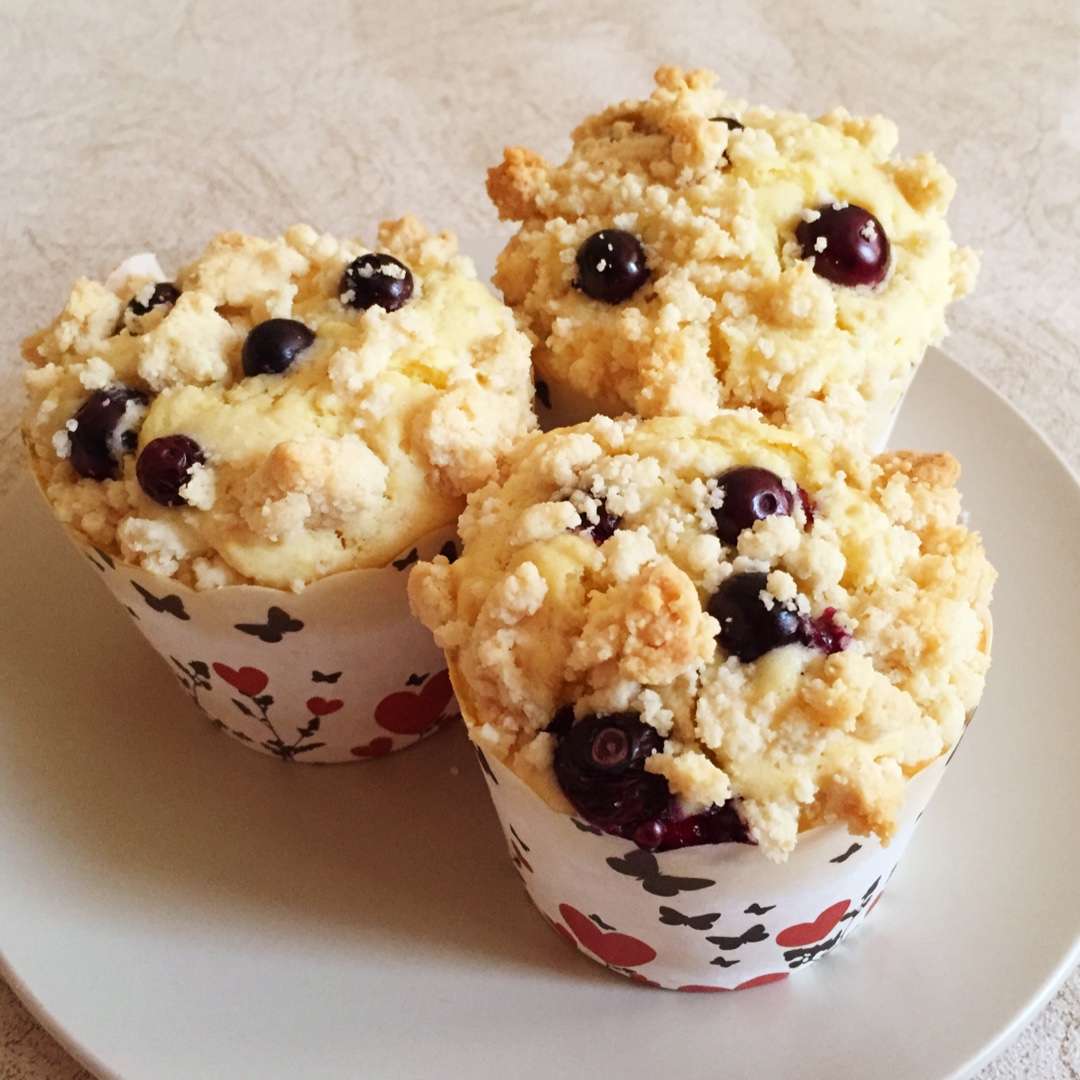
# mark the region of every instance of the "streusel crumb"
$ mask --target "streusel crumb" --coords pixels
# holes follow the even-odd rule
[[[829,448],[807,435],[781,431],[745,408],[698,423],[688,418],[607,419],[525,438],[508,460],[504,477],[473,493],[459,525],[465,548],[458,560],[417,564],[409,581],[411,605],[446,651],[472,737],[560,810],[569,809],[551,766],[555,719],[570,708],[576,718],[633,713],[663,736],[663,749],[647,758],[646,771],[662,775],[688,814],[730,798],[756,841],[774,858],[790,850],[802,829],[839,820],[855,833],[891,837],[907,779],[954,747],[982,692],[990,659],[989,601],[995,576],[977,535],[961,522],[956,461],[947,454],[892,453],[873,458],[859,448]]]
[[[455,522],[467,494],[495,477],[501,457],[534,425],[529,339],[484,285],[450,234],[433,235],[412,216],[381,226],[377,253],[357,241],[341,241],[299,224],[274,241],[225,232],[170,282],[153,256],[135,256],[102,283],[80,279],[56,321],[24,342],[30,403],[24,422],[25,441],[40,485],[64,525],[113,556],[199,588],[244,582],[293,589],[336,571],[383,565],[422,535]],[[138,467],[150,442],[179,436],[190,459],[179,477],[152,475],[158,498],[139,480]],[[253,330],[274,330],[253,353]]]
[[[898,158],[896,125],[881,116],[855,117],[838,108],[818,118],[749,105],[724,95],[711,72],[661,68],[649,99],[623,101],[586,120],[574,131],[571,154],[560,166],[523,147],[508,148],[500,165],[489,171],[488,189],[501,217],[521,224],[499,257],[494,281],[536,342],[537,376],[572,410],[707,417],[724,407],[755,406],[770,420],[840,439],[858,431],[873,443],[879,441],[925,349],[945,337],[945,307],[972,289],[979,261],[973,251],[955,246],[945,220],[955,182],[932,154]],[[599,232],[609,241],[590,246]],[[834,226],[822,225],[837,210]]]

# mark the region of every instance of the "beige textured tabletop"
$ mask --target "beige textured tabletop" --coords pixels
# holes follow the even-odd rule
[[[126,253],[153,249],[167,268],[194,256],[215,231],[227,228],[274,236],[296,220],[339,234],[372,237],[375,222],[408,211],[469,238],[502,235],[484,191],[485,171],[511,142],[560,155],[576,120],[615,99],[646,94],[658,64],[711,67],[737,97],[814,113],[842,103],[854,112],[882,112],[899,122],[904,152],[933,149],[959,181],[951,219],[955,236],[984,253],[978,291],[953,309],[947,353],[988,382],[1038,428],[1076,474],[1080,466],[1080,6],[1073,0],[902,2],[851,0],[543,2],[484,0],[324,0],[318,4],[245,0],[98,1],[0,0],[0,276],[0,499],[25,475],[17,429],[21,404],[19,340],[54,316],[75,276],[102,276]],[[1080,980],[1075,973],[1017,1040],[979,1073],[980,1080],[1080,1078]],[[55,1080],[89,1076],[36,1022],[5,984],[0,983],[0,1080]]]

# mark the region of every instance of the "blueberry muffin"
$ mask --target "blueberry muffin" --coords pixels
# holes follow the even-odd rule
[[[503,163],[489,172],[488,189],[501,217],[521,225],[498,259],[494,281],[535,341],[535,369],[564,412],[709,417],[722,407],[754,406],[773,422],[798,426],[824,437],[847,438],[853,431],[880,449],[900,399],[927,347],[944,338],[946,306],[973,288],[977,255],[953,243],[945,217],[956,184],[934,156],[896,157],[897,128],[883,116],[856,117],[839,108],[813,120],[802,114],[752,106],[724,95],[710,72],[660,68],[651,97],[621,102],[584,121],[573,133],[572,152],[561,166],[520,147],[506,149]]]
[[[596,417],[575,427],[530,436],[511,454],[504,476],[472,494],[458,526],[465,550],[454,562],[439,558],[415,566],[408,585],[411,605],[445,651],[471,738],[484,753],[505,765],[553,808],[652,851],[725,842],[755,844],[772,859],[783,860],[807,830],[833,822],[886,843],[893,836],[907,781],[953,748],[980,698],[989,662],[989,602],[994,575],[978,536],[962,523],[955,459],[946,454],[890,452],[872,458],[860,448],[827,449],[819,440],[770,425],[751,409],[721,411],[710,419]]]
[[[30,402],[23,428],[36,479],[59,518],[81,540],[125,563],[198,589],[245,583],[292,591],[339,571],[384,565],[424,535],[455,522],[468,492],[484,485],[511,444],[534,426],[529,344],[506,308],[491,295],[449,234],[433,235],[411,216],[381,226],[377,250],[298,225],[273,241],[227,232],[216,237],[201,257],[168,279],[152,256],[133,257],[103,283],[81,278],[56,321],[24,342]]]

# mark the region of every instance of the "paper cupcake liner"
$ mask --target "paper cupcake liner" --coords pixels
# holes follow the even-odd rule
[[[843,825],[822,826],[803,832],[786,862],[774,863],[754,846],[730,843],[698,846],[653,853],[552,808],[501,762],[477,749],[513,862],[534,905],[560,935],[598,963],[644,984],[686,991],[720,991],[749,988],[777,981],[829,953],[861,924],[874,907],[904,851],[921,814],[945,770],[947,758],[938,759],[909,781],[896,835],[885,848],[873,837],[852,836]]]
[[[444,658],[428,631],[410,612],[405,589],[409,567],[420,558],[429,559],[455,541],[455,530],[451,526],[429,534],[386,567],[341,572],[315,582],[299,593],[243,584],[199,591],[125,563],[72,537],[196,704],[214,724],[245,745],[284,760],[317,763],[361,761],[412,745],[458,713]]]
[[[910,376],[899,386],[890,387],[887,391],[868,404],[866,424],[866,445],[872,454],[878,454],[886,449],[904,400],[917,369],[913,368]]]

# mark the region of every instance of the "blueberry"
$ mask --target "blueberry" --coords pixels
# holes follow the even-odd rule
[[[713,122],[723,123],[729,130],[729,132],[741,131],[745,129],[744,125],[739,121],[734,118],[719,115],[709,118]],[[725,162],[730,162],[726,149],[723,156]]]
[[[559,786],[578,814],[605,832],[629,839],[640,847],[656,851],[703,844],[729,842],[752,843],[748,829],[739,816],[733,800],[692,815],[685,814],[671,794],[665,779],[659,775],[645,771],[645,759],[662,749],[664,739],[634,713],[589,715],[574,723],[572,709],[562,709],[546,730],[558,739],[553,765]]]
[[[271,318],[254,326],[244,341],[242,352],[242,365],[245,376],[282,373],[293,363],[298,356],[314,342],[316,334],[304,324],[296,320],[284,318]]]
[[[565,795],[579,813],[600,828],[620,834],[663,812],[670,798],[666,782],[660,775],[644,772],[644,760],[662,747],[663,741],[657,732],[633,713],[587,716],[574,723],[559,741],[554,758],[555,775]]]
[[[686,815],[679,813],[674,803],[663,817],[646,823],[642,829],[631,837],[641,846],[655,850],[669,850],[674,848],[719,843],[734,843],[755,844],[748,827],[739,815],[736,806],[736,800],[730,799],[724,803],[711,806],[696,814]]]
[[[355,259],[345,268],[339,287],[339,296],[342,304],[362,311],[377,305],[389,313],[402,307],[412,296],[414,285],[412,273],[403,263],[387,254],[366,254]]]
[[[808,645],[828,655],[843,651],[851,642],[851,633],[836,621],[837,608],[828,607],[819,616],[804,620],[804,636]]]
[[[724,649],[744,662],[753,661],[775,648],[788,644],[806,641],[803,622],[798,613],[775,599],[768,607],[762,599],[762,593],[766,590],[767,574],[760,572],[736,573],[726,579],[708,602],[707,610],[720,624],[718,639]]]
[[[725,544],[735,544],[740,533],[758,521],[773,516],[789,516],[794,510],[794,495],[784,487],[782,479],[771,471],[756,466],[744,466],[729,470],[718,478],[717,488],[723,497],[722,505],[713,512],[717,535]]]
[[[641,242],[633,234],[617,229],[606,229],[593,234],[584,241],[577,252],[576,261],[579,276],[576,285],[589,297],[612,305],[619,304],[634,294],[650,276]]]
[[[157,307],[174,305],[180,296],[180,290],[173,282],[160,282],[154,285],[152,292],[146,301],[140,301],[136,295],[127,303],[127,311],[136,316],[144,316]]]
[[[598,547],[612,537],[621,524],[621,517],[611,513],[602,501],[597,508],[597,521],[594,523],[583,517],[580,530],[589,534]]]
[[[134,389],[120,385],[94,391],[73,415],[74,427],[70,434],[70,463],[80,476],[96,480],[115,479],[120,475],[120,463],[124,455],[134,451],[137,444],[138,430],[148,404],[147,396]]]
[[[205,462],[205,456],[199,444],[187,435],[174,434],[153,439],[143,447],[136,462],[136,475],[141,488],[150,498],[162,505],[172,507],[184,505],[186,501],[179,491],[190,479],[193,466]]]
[[[840,206],[827,204],[818,208],[818,217],[812,221],[801,221],[794,234],[801,247],[803,258],[813,258],[813,272],[829,281],[842,286],[878,286],[886,277],[890,259],[890,244],[883,228],[875,216],[867,210],[854,204]]]

